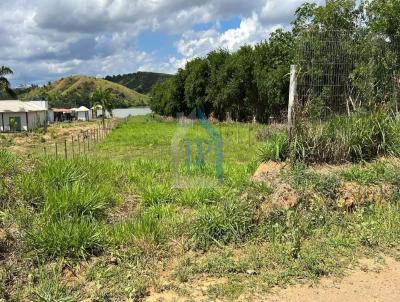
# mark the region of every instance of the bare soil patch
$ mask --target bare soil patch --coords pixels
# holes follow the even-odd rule
[[[341,280],[330,278],[322,278],[319,283],[313,284],[305,284],[292,286],[285,289],[275,289],[272,294],[262,297],[257,298],[258,301],[274,302],[286,301],[285,302],[297,301],[310,302],[322,301],[339,302],[345,301],[350,302],[357,302],[361,301],[365,302],[380,301],[384,302],[400,301],[400,263],[391,258],[385,258],[386,265],[383,266],[370,260],[363,260],[361,266],[358,270],[351,272]]]

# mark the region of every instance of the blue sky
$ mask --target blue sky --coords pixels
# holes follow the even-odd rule
[[[10,79],[13,86],[36,83],[40,84],[73,74],[84,74],[101,77],[107,75],[146,71],[173,73],[194,57],[206,55],[211,50],[222,47],[232,51],[245,44],[253,44],[268,38],[269,34],[278,28],[289,28],[295,9],[305,1],[301,0],[165,0],[1,0],[0,5],[0,65],[10,66],[14,70],[14,74]],[[313,0],[319,4],[324,1]]]

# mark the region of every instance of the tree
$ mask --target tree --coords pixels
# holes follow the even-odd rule
[[[17,98],[17,96],[15,92],[10,88],[10,84],[6,77],[8,75],[13,74],[13,72],[10,68],[3,66],[1,66],[0,69],[0,93],[3,92],[7,93],[7,94],[13,98]]]
[[[227,83],[225,75],[223,71],[226,65],[227,61],[231,55],[226,49],[220,49],[211,52],[207,55],[207,59],[209,66],[210,70],[209,83],[206,90],[207,98],[207,102],[213,104],[213,112],[220,121],[226,118],[226,114],[229,109],[229,100],[225,99],[224,90]]]
[[[292,33],[279,30],[271,34],[269,41],[265,41],[260,43],[255,46],[255,67],[254,74],[258,95],[258,99],[255,100],[256,104],[256,112],[257,120],[261,122],[267,122],[270,116],[279,116],[282,110],[287,105],[289,86],[289,70],[290,64],[293,64],[294,58],[294,39]]]
[[[209,65],[207,60],[202,58],[196,58],[186,64],[185,97],[185,101],[189,110],[194,110],[192,109],[198,108],[202,109],[207,116],[212,112],[212,104],[207,97],[207,88],[209,84],[210,70]]]
[[[105,118],[106,112],[109,112],[110,116],[112,116],[112,110],[114,107],[113,98],[114,100],[113,91],[111,88],[104,89],[100,88],[95,90],[92,94],[90,98],[92,103],[94,107],[101,106],[102,110],[102,119],[103,129],[105,129]]]
[[[254,76],[254,50],[252,46],[247,45],[242,47],[230,56],[224,69],[223,70],[226,81],[227,82],[224,91],[225,102],[229,103],[229,107],[225,109],[235,112],[236,114],[236,118],[240,120],[248,120],[255,114],[256,110],[255,101],[257,97],[257,88]]]

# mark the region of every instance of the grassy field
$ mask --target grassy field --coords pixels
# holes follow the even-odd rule
[[[149,117],[133,118],[122,124],[92,150],[89,156],[67,160],[38,157],[17,156],[6,151],[0,151],[0,299],[7,301],[134,301],[176,296],[195,301],[233,300],[266,295],[272,287],[330,275],[339,276],[349,267],[356,266],[359,258],[368,257],[379,259],[384,254],[400,259],[400,216],[398,199],[400,192],[400,162],[394,158],[373,160],[329,170],[297,164],[288,165],[272,178],[261,181],[252,180],[252,176],[265,153],[279,155],[280,148],[262,140],[265,127],[258,125],[234,124],[214,124],[214,129],[222,136],[224,182],[219,184],[215,178],[214,152],[210,152],[201,165],[172,161],[171,142],[178,129],[176,122]],[[175,186],[176,173],[189,179],[197,176],[208,177],[214,185],[185,187]],[[274,201],[279,190],[285,187],[296,196],[296,204],[279,206]],[[185,135],[192,141],[208,139],[201,125],[193,124]],[[343,195],[343,188],[353,193],[353,201]],[[179,158],[184,160],[185,148],[180,145]],[[196,151],[191,149],[191,156],[195,159]]]

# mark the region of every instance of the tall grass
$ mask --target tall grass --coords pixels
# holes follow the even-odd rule
[[[400,151],[400,142],[398,132],[400,125],[400,119],[382,111],[375,112],[365,112],[353,113],[350,117],[346,116],[335,116],[322,123],[309,123],[300,121],[296,128],[296,135],[292,146],[291,155],[294,159],[308,163],[316,163],[321,162],[332,163],[355,162],[363,160],[371,160],[379,156],[392,154],[398,155]]]
[[[260,149],[258,157],[260,161],[266,161],[270,160],[281,161],[290,157],[292,160],[308,164],[317,163],[335,163],[369,161],[383,155],[400,155],[400,117],[387,112],[383,110],[378,110],[374,112],[358,112],[354,113],[350,116],[336,115],[331,117],[325,121],[319,122],[313,121],[300,116],[296,121],[295,134],[289,150],[287,134],[283,132],[277,132],[269,136],[267,140]]]
[[[115,186],[119,184],[118,166],[110,163],[105,164],[97,161],[85,158],[78,158],[73,160],[51,159],[37,162],[35,169],[19,176],[17,184],[20,195],[32,207],[35,214],[30,224],[26,226],[26,242],[29,249],[34,249],[37,253],[51,258],[60,257],[84,257],[101,250],[104,239],[100,232],[100,226],[104,222],[106,210],[116,204],[117,200]]]

